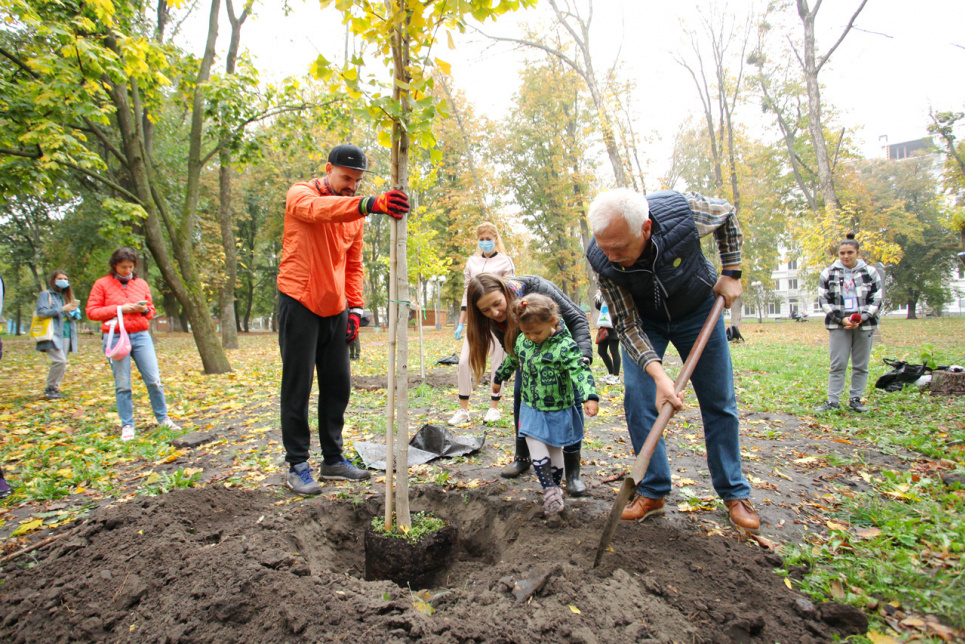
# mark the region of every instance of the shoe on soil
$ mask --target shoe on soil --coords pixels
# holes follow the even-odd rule
[[[447,421],[449,426],[455,426],[467,423],[470,421],[470,416],[468,411],[460,409]]]
[[[321,488],[317,482],[313,479],[310,466],[306,461],[295,465],[291,467],[288,476],[287,484],[296,493],[302,495],[315,495],[321,493]]]
[[[867,406],[863,405],[860,398],[856,397],[850,399],[849,404],[849,408],[856,412],[861,413],[867,412],[869,410]]]
[[[750,502],[747,499],[724,501],[724,503],[729,512],[730,523],[735,527],[753,534],[758,534],[760,526],[760,519]]]
[[[0,499],[4,498],[12,494],[12,489],[5,479],[0,475]]]
[[[490,408],[486,413],[484,419],[484,423],[493,423],[499,421],[501,418],[501,411],[497,408]]]
[[[44,396],[48,400],[55,400],[62,399],[63,395],[59,391],[58,389],[54,388],[49,388],[45,390]]]
[[[620,385],[620,377],[613,375],[606,375],[601,378],[601,382],[610,385]]]
[[[620,518],[626,520],[638,520],[643,521],[650,517],[664,514],[664,499],[653,499],[637,495],[638,496],[625,507]]]
[[[134,439],[136,434],[135,427],[131,425],[127,425],[122,427],[121,436],[121,441],[129,441]]]
[[[180,431],[182,428],[173,421],[170,417],[166,417],[159,425],[160,427],[168,429],[175,431]]]
[[[329,480],[346,480],[355,481],[366,480],[371,477],[371,473],[366,470],[361,470],[357,468],[350,462],[343,457],[342,462],[332,465],[328,465],[323,462],[320,466],[320,471],[319,478]]]
[[[557,486],[544,489],[543,494],[544,514],[548,515],[557,514],[565,508],[563,499],[562,490]]]
[[[839,403],[833,403],[827,400],[824,404],[818,407],[813,411],[816,413],[821,413],[831,411],[836,411],[840,409]]]

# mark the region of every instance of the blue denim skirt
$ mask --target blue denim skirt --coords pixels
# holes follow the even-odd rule
[[[534,409],[525,403],[521,403],[519,435],[531,437],[550,446],[559,447],[569,446],[582,440],[584,435],[584,425],[582,416],[578,407],[574,406],[564,410],[554,411],[542,411]]]

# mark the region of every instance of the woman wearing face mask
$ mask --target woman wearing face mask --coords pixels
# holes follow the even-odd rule
[[[137,276],[135,270],[137,257],[130,248],[120,248],[113,253],[109,261],[110,273],[96,281],[92,289],[86,310],[88,318],[102,322],[103,343],[106,351],[111,319],[117,318],[117,307],[121,308],[125,329],[129,335],[131,346],[131,353],[121,360],[109,360],[114,375],[116,403],[122,426],[121,439],[127,441],[135,437],[132,395],[131,358],[136,363],[148,392],[152,409],[158,425],[173,430],[180,430],[179,426],[168,417],[165,397],[153,343],[149,330],[149,322],[156,312],[147,282]]]
[[[464,283],[467,288],[471,280],[476,276],[483,273],[495,274],[501,277],[510,277],[515,275],[515,267],[511,258],[505,254],[505,249],[496,228],[492,223],[484,222],[477,227],[477,251],[468,258],[464,271]],[[448,422],[449,425],[459,425],[470,421],[469,400],[472,387],[472,378],[469,363],[470,349],[468,341],[463,338],[467,319],[467,298],[464,290],[459,321],[455,334],[457,340],[463,339],[462,347],[458,370],[458,394],[460,408]],[[484,418],[484,422],[496,422],[502,417],[499,408],[501,386],[493,384],[489,409]],[[501,344],[493,336],[488,353],[493,374],[506,355]]]
[[[61,399],[60,386],[66,371],[68,352],[78,352],[77,320],[81,319],[81,314],[78,309],[80,302],[74,300],[67,273],[62,270],[54,270],[48,277],[48,289],[42,292],[38,298],[36,313],[37,317],[53,319],[53,335],[51,340],[37,342],[36,349],[47,353],[51,360],[44,395],[49,400]]]

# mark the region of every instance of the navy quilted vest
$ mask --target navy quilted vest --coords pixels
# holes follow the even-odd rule
[[[628,289],[632,294],[639,314],[645,319],[661,321],[673,320],[693,312],[712,295],[716,279],[715,269],[703,254],[697,229],[689,203],[681,193],[667,190],[647,195],[652,224],[650,244],[654,251],[652,265],[642,258],[629,268],[610,262],[593,239],[585,253],[592,268],[599,274]]]

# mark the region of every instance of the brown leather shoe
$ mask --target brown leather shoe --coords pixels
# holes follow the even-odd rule
[[[760,519],[750,502],[746,499],[739,500],[725,501],[724,503],[729,512],[730,523],[736,528],[744,530],[753,534],[758,534],[760,526]]]
[[[644,520],[651,516],[664,514],[664,499],[654,499],[638,496],[626,506],[622,512],[621,519],[628,520]]]

